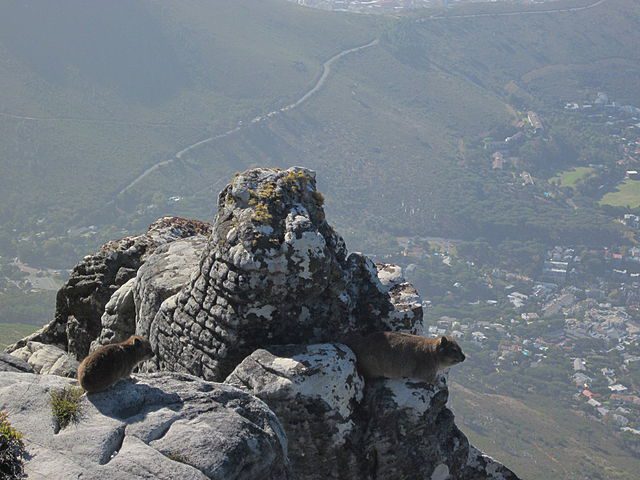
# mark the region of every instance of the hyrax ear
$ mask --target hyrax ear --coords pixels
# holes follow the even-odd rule
[[[142,346],[142,341],[138,338],[134,338],[133,346],[138,347]]]
[[[447,346],[449,342],[447,338],[444,336],[442,336],[440,340],[440,346],[444,348],[445,347]]]

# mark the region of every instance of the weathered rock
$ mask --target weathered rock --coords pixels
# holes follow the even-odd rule
[[[516,480],[516,476],[502,465],[479,453],[455,426],[453,413],[446,408],[448,393],[445,375],[440,375],[437,384],[430,385],[405,379],[391,380],[387,379],[369,380],[366,385],[355,369],[355,357],[349,348],[340,344],[318,344],[320,345],[271,347],[269,351],[258,350],[244,360],[224,382],[246,390],[264,400],[280,419],[289,439],[289,455],[293,472],[298,478],[307,480],[342,479],[366,480],[376,478],[456,479],[461,480],[481,479]]]
[[[81,262],[68,284],[59,292],[57,319],[34,337],[46,343],[57,343],[79,357],[100,332],[99,344],[136,332],[149,337],[157,357],[141,366],[145,371],[166,370],[191,373],[209,380],[224,380],[260,397],[279,415],[289,438],[294,475],[302,480],[323,479],[421,478],[434,480],[517,479],[511,471],[475,450],[453,423],[453,415],[446,407],[448,392],[444,380],[431,386],[406,380],[374,380],[365,385],[356,371],[354,354],[344,345],[330,344],[355,331],[365,334],[378,329],[424,333],[421,299],[396,265],[376,264],[359,253],[348,254],[343,241],[325,221],[321,195],[316,190],[314,173],[300,167],[287,170],[255,169],[237,175],[218,197],[218,213],[210,238],[205,242],[206,227],[187,222],[191,227],[168,233],[164,226],[184,220],[165,219],[143,236],[105,245],[104,251]],[[103,476],[178,478],[221,478],[222,472],[230,478],[281,478],[286,475],[284,435],[270,420],[254,421],[238,398],[218,406],[224,391],[175,373],[166,386],[162,376],[141,376],[146,389],[177,392],[181,400],[163,402],[157,392],[136,396],[136,387],[125,381],[105,394],[111,399],[99,408],[110,420],[91,415],[81,448],[48,443],[36,452],[44,465],[65,463],[64,448],[92,459],[93,464],[77,463],[75,457],[63,465],[73,475],[88,467],[88,479]],[[242,420],[227,427],[226,420],[236,406],[242,419],[255,424],[257,439],[244,434]],[[173,383],[185,380],[200,385],[192,395],[190,386],[178,387]],[[185,398],[194,399],[196,406],[184,413]],[[167,455],[181,460],[185,454],[188,466],[167,460]],[[213,407],[203,405],[214,396]]]
[[[151,326],[149,338],[156,351],[157,366],[163,369],[188,372],[207,379],[220,380],[225,378],[241,360],[257,348],[273,344],[310,343],[333,340],[343,332],[355,329],[365,332],[384,328],[382,318],[393,309],[388,294],[382,290],[374,263],[358,253],[348,256],[344,243],[325,220],[321,196],[316,190],[314,172],[296,167],[288,170],[256,169],[238,174],[219,196],[217,217],[198,269],[187,286],[176,295],[163,303]]]
[[[282,480],[289,478],[286,456],[286,439],[279,421],[263,402],[233,387],[205,382],[190,376],[166,373],[137,377],[137,383],[123,380],[106,392],[81,397],[82,415],[79,423],[70,425],[56,434],[53,429],[49,396],[51,389],[72,385],[72,381],[58,377],[4,372],[0,379],[0,406],[8,411],[11,424],[23,433],[29,457],[25,471],[33,478],[132,479],[153,479]]]
[[[0,372],[11,372],[34,373],[33,368],[25,361],[12,355],[6,353],[0,352]]]
[[[350,444],[353,437],[355,408],[362,399],[364,383],[356,370],[356,357],[348,347],[338,344],[318,344],[307,346],[284,346],[274,347],[269,350],[257,350],[244,360],[224,382],[247,390],[266,402],[281,420],[289,440],[289,456],[293,471],[298,478],[308,479],[337,478],[354,478],[357,458]]]
[[[105,306],[105,311],[101,319],[102,328],[99,337],[91,343],[90,351],[94,350],[99,346],[123,341],[135,333],[135,315],[134,290],[136,279],[132,278],[119,288],[112,296]]]
[[[137,322],[136,327],[136,334],[149,338],[151,324],[162,304],[165,300],[179,292],[188,282],[192,273],[197,269],[201,255],[206,245],[206,238],[202,236],[196,236],[186,239],[176,241],[158,248],[138,270],[134,292],[134,298]]]
[[[35,373],[43,375],[56,375],[66,377],[75,377],[77,372],[78,365],[78,361],[63,350],[53,345],[49,345],[32,341],[28,341],[25,346],[13,351],[10,355],[23,361],[29,364]]]
[[[35,341],[59,346],[80,360],[89,352],[91,342],[98,338],[102,328],[101,319],[106,305],[116,290],[136,275],[138,268],[157,247],[179,239],[201,235],[208,236],[210,232],[210,224],[194,220],[188,220],[176,217],[163,217],[152,224],[145,234],[106,243],[96,254],[86,256],[74,269],[68,281],[59,291],[57,295],[55,318],[52,322],[39,331],[8,348],[7,351],[12,351],[25,345],[27,341]]]
[[[415,334],[422,334],[427,333],[423,323],[423,312],[421,299],[417,291],[410,283],[406,282],[401,267],[397,265],[389,264],[376,264],[377,270],[377,275],[384,291],[387,292],[390,298],[392,309],[385,315],[381,318],[388,330],[405,332]]]
[[[430,385],[405,379],[382,379],[369,381],[365,389],[365,408],[368,418],[363,441],[366,464],[375,467],[371,472],[373,478],[412,478],[469,480],[476,479],[516,480],[517,476],[505,467],[486,456],[480,458],[463,433],[455,426],[453,413],[445,407],[448,397],[445,375],[440,375],[437,384]],[[399,449],[399,445],[411,447]]]

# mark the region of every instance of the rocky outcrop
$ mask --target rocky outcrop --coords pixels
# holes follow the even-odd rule
[[[21,359],[6,353],[0,352],[0,372],[15,372],[30,373],[34,373],[33,368],[25,361]]]
[[[28,341],[26,345],[12,352],[11,356],[26,362],[34,372],[43,375],[56,375],[66,377],[75,377],[77,372],[78,364],[77,360],[61,349],[53,345],[49,345],[38,342]]]
[[[105,306],[105,311],[101,319],[102,328],[98,338],[91,343],[90,351],[94,350],[99,346],[108,344],[121,342],[130,337],[135,332],[136,318],[134,299],[135,278],[132,278],[119,288],[111,297]]]
[[[176,217],[163,217],[152,224],[145,234],[108,242],[95,254],[86,256],[73,270],[69,280],[59,291],[57,295],[55,317],[52,322],[39,331],[14,345],[7,350],[11,351],[23,347],[27,341],[34,341],[58,346],[80,360],[89,352],[90,344],[99,337],[102,330],[101,318],[105,310],[106,305],[116,291],[136,275],[138,269],[158,246],[172,242],[178,239],[201,235],[208,236],[210,232],[210,224],[194,220],[188,220]]]
[[[383,319],[393,308],[388,295],[381,287],[373,261],[359,254],[347,255],[344,241],[326,222],[320,193],[316,189],[315,173],[302,168],[285,169],[255,169],[237,175],[219,196],[217,217],[198,269],[187,286],[174,298],[165,302],[152,323],[150,340],[157,353],[157,368],[182,371],[213,380],[223,380],[241,360],[256,349],[267,345],[329,341],[349,330],[370,331],[384,328]]]
[[[374,263],[363,254],[348,253],[343,240],[327,222],[313,172],[296,167],[286,170],[258,168],[237,175],[218,197],[218,213],[210,234],[208,225],[174,218],[157,221],[147,234],[111,243],[79,264],[68,284],[60,291],[55,321],[34,337],[43,343],[58,344],[76,357],[85,355],[89,347],[124,339],[134,332],[148,337],[157,356],[141,366],[143,371],[170,371],[140,378],[151,388],[180,395],[179,407],[156,400],[131,408],[117,404],[137,390],[127,381],[102,396],[100,411],[117,421],[85,438],[101,460],[110,447],[118,455],[97,465],[121,465],[127,471],[171,472],[179,478],[228,478],[250,471],[257,478],[282,478],[286,475],[283,430],[289,438],[288,452],[294,477],[306,480],[395,478],[512,480],[518,478],[506,468],[475,450],[455,425],[452,412],[446,408],[448,393],[445,376],[434,386],[402,379],[366,381],[358,375],[354,353],[338,341],[354,331],[363,334],[379,330],[404,331],[422,335],[425,330],[421,300],[414,287],[405,281],[400,266]],[[184,373],[225,383],[262,399],[281,420],[282,425],[248,416],[246,402],[236,397],[210,409],[200,406],[204,398],[218,402],[237,389],[201,382]],[[226,427],[218,415],[231,415],[232,411],[256,425],[245,427],[256,436]],[[175,448],[187,457],[187,471],[166,459]],[[229,457],[233,444],[251,459],[249,467],[240,457]],[[181,410],[186,398],[196,398],[197,408],[188,414]],[[137,422],[152,422],[140,434]],[[138,456],[139,471],[128,463]],[[258,449],[247,453],[239,444]],[[95,473],[94,464],[81,464]],[[112,438],[123,447],[114,449]],[[25,340],[12,350],[28,345]]]
[[[248,394],[230,386],[208,383],[191,376],[167,373],[137,376],[137,382],[122,381],[106,392],[81,397],[82,416],[79,422],[54,434],[49,395],[50,390],[71,385],[72,381],[58,377],[4,372],[0,377],[0,404],[8,411],[11,424],[23,434],[28,456],[25,469],[30,478],[139,479],[285,480],[289,478],[286,439],[279,421],[263,402]]]
[[[517,480],[517,476],[507,468],[487,456],[479,455],[478,451],[470,445],[465,435],[455,426],[453,413],[446,407],[448,398],[447,377],[441,374],[436,385],[430,385],[406,379],[380,379],[369,382],[366,387],[364,408],[368,415],[363,439],[364,455],[368,466],[376,466],[371,472],[373,478],[412,478],[473,480],[478,479]],[[398,445],[412,446],[400,451]]]
[[[358,479],[358,457],[355,446],[358,435],[356,410],[363,397],[364,381],[356,372],[356,357],[348,347],[338,344],[318,344],[307,346],[288,346],[257,350],[243,361],[224,382],[244,389],[265,401],[281,420],[289,440],[289,455],[293,470],[299,478],[307,479],[340,478]]]
[[[436,386],[407,380],[378,379],[365,383],[356,370],[355,356],[347,346],[339,344],[316,345],[275,347],[254,352],[235,369],[225,382],[250,392],[264,400],[280,419],[289,439],[289,456],[293,471],[301,478],[309,480],[334,479],[410,478],[423,479],[492,479],[501,480],[518,479],[512,472],[470,446],[466,436],[455,426],[453,413],[446,408],[448,393],[445,376],[440,376]]]
[[[197,268],[208,239],[202,236],[196,236],[186,239],[176,241],[158,248],[138,271],[134,292],[134,300],[137,320],[136,334],[149,338],[151,324],[164,301],[176,294],[186,285]]]

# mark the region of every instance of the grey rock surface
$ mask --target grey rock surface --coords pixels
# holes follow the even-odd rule
[[[63,350],[53,345],[49,345],[38,342],[28,341],[25,346],[13,351],[10,355],[23,361],[30,365],[34,372],[43,375],[56,375],[66,377],[75,377],[77,372],[78,365],[78,361]]]
[[[15,372],[30,373],[34,373],[32,366],[25,361],[10,354],[2,352],[0,352],[0,372]]]
[[[478,451],[470,445],[465,435],[455,426],[453,413],[447,407],[448,389],[446,385],[446,375],[439,375],[437,384],[431,385],[406,379],[384,379],[372,380],[366,385],[364,407],[369,415],[363,438],[364,456],[369,466],[375,458],[374,478],[411,478],[472,480],[477,479],[517,480],[517,476],[507,468],[487,456],[479,455]],[[400,444],[411,448],[399,448]]]
[[[84,478],[198,478],[287,478],[286,430],[293,476],[302,480],[396,478],[441,480],[518,479],[511,471],[474,449],[455,425],[452,412],[446,408],[448,393],[444,376],[436,386],[404,380],[363,380],[357,373],[355,357],[349,348],[337,342],[349,334],[384,330],[425,333],[421,299],[398,265],[376,264],[360,253],[348,253],[343,240],[327,222],[313,172],[297,167],[286,170],[257,168],[237,175],[218,197],[218,212],[210,236],[208,224],[169,217],[154,223],[147,234],[106,244],[100,252],[83,260],[59,294],[55,321],[10,349],[24,349],[30,340],[55,345],[80,359],[94,345],[120,340],[134,332],[148,337],[157,356],[140,367],[144,371],[163,370],[182,373],[142,376],[138,385],[125,381],[106,393],[90,397],[92,413],[83,425],[81,446],[32,439],[35,454],[44,465],[61,465],[73,475],[88,471]],[[245,397],[231,387],[202,382],[186,374],[227,383],[248,393]],[[263,400],[282,421],[278,424],[272,412],[248,392]]]
[[[364,332],[383,329],[382,319],[393,308],[389,297],[380,284],[375,266],[367,257],[359,254],[348,255],[344,242],[325,220],[322,197],[316,190],[315,172],[296,167],[287,170],[271,169],[254,169],[237,175],[218,197],[218,212],[211,236],[202,255],[199,267],[185,288],[163,303],[150,328],[150,340],[156,352],[157,366],[161,369],[186,372],[212,380],[223,380],[242,359],[258,348],[273,344],[310,343],[333,340],[342,333],[356,328]]]
[[[363,397],[364,382],[356,372],[356,357],[349,348],[340,344],[318,344],[307,346],[299,345],[272,347],[268,350],[257,350],[244,360],[224,382],[252,393],[267,403],[281,420],[289,440],[289,456],[293,470],[298,478],[309,479],[336,478],[356,478],[358,457],[351,446],[357,427],[355,420],[355,410]]]
[[[135,333],[148,339],[151,324],[162,304],[166,299],[178,293],[189,281],[191,276],[196,270],[207,242],[204,236],[199,235],[190,238],[176,241],[158,248],[139,269],[136,277],[135,288],[133,293],[137,320]]]
[[[135,278],[131,278],[117,290],[113,294],[105,306],[105,310],[101,320],[102,328],[97,339],[91,343],[90,351],[93,351],[100,346],[112,343],[121,342],[130,337],[135,331],[135,313],[134,296]]]
[[[23,433],[28,455],[26,471],[30,478],[39,479],[81,478],[86,479],[150,479],[283,480],[289,478],[286,456],[286,439],[279,421],[263,402],[233,387],[205,382],[192,376],[167,373],[137,376],[135,383],[129,380],[120,382],[106,392],[81,397],[82,415],[79,421],[54,434],[49,397],[50,390],[75,384],[72,380],[59,377],[17,373],[4,373],[0,377],[0,407],[8,411],[11,424]]]
[[[254,394],[266,402],[280,419],[289,439],[289,455],[293,471],[299,478],[307,480],[336,479],[413,479],[468,480],[477,479],[518,480],[514,473],[471,446],[462,432],[455,426],[453,413],[446,407],[448,392],[445,375],[440,375],[435,386],[404,379],[380,379],[364,382],[355,369],[355,357],[347,346],[339,344],[318,345],[273,347],[268,350],[258,350],[244,360],[225,381]]]
[[[86,356],[89,351],[91,342],[98,338],[102,329],[101,319],[107,303],[118,289],[136,275],[138,269],[158,246],[172,242],[178,239],[200,235],[209,236],[211,226],[208,223],[176,217],[163,217],[152,224],[146,233],[108,242],[95,254],[86,256],[74,269],[68,281],[57,293],[55,319],[38,332],[9,347],[6,351],[12,351],[25,345],[28,340],[57,345],[80,360]]]
[[[386,330],[398,331],[415,334],[423,334],[427,332],[423,322],[423,316],[422,301],[416,289],[409,283],[405,280],[401,266],[390,264],[383,263],[376,264],[377,274],[383,289],[389,296],[392,307],[382,318]]]

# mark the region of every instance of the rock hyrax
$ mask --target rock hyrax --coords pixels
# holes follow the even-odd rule
[[[356,354],[359,371],[366,377],[371,378],[379,377],[392,378],[401,378],[405,377],[418,379],[434,384],[437,372],[465,360],[465,356],[456,341],[452,337],[428,338],[411,334],[392,332],[376,332],[365,336],[352,336],[345,342]]]
[[[139,336],[132,336],[123,342],[102,346],[87,356],[78,367],[78,380],[83,389],[89,393],[103,391],[123,378],[127,378],[137,364],[154,356],[150,343],[145,339]]]

